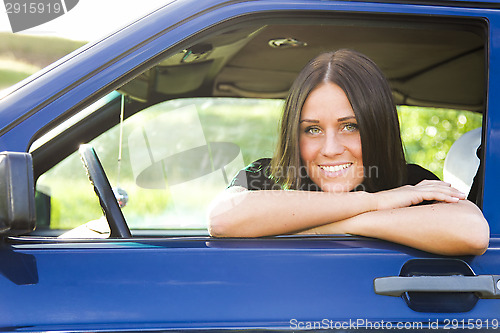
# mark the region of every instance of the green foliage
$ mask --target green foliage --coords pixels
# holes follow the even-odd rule
[[[426,168],[434,173],[442,180],[444,160],[451,146],[460,136],[469,131],[482,126],[482,114],[466,111],[462,111],[443,109],[400,106],[398,110],[400,118],[402,139],[405,149],[406,158],[408,162],[418,164]]]

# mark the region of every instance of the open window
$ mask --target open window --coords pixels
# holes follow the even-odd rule
[[[144,66],[142,72],[94,103],[41,136],[31,148],[36,164],[39,234],[75,236],[66,232],[86,223],[84,237],[108,237],[106,224],[76,151],[80,143],[89,143],[94,146],[112,184],[128,202],[122,211],[133,235],[207,235],[205,211],[211,200],[224,189],[237,171],[258,158],[272,156],[283,99],[296,75],[309,60],[321,52],[343,48],[355,49],[369,56],[380,66],[389,80],[401,116],[402,134],[408,161],[420,164],[442,177],[445,158],[453,142],[465,133],[481,127],[485,106],[486,54],[485,29],[480,21],[467,22],[444,18],[403,17],[380,15],[322,14],[304,13],[299,16],[241,18],[239,22],[226,22],[186,41],[181,50],[162,55]]]

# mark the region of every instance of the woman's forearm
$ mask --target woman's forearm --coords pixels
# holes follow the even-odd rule
[[[212,204],[208,214],[209,222],[209,231],[212,236],[221,237],[254,237],[292,233],[348,218],[372,210],[376,205],[369,194],[364,192],[338,193],[299,191],[245,191],[225,193],[219,196]]]
[[[302,232],[308,234],[336,234],[341,231],[351,234],[377,238],[398,243],[434,253],[446,255],[480,255],[487,249],[489,238],[489,227],[480,210],[472,203],[466,200],[461,200],[456,203],[439,203],[428,205],[374,211],[361,214],[337,223],[328,224]]]

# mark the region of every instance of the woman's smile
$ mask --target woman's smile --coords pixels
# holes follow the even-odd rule
[[[362,157],[361,141],[356,118],[353,110],[343,90],[337,85],[330,83],[325,83],[320,85],[311,92],[305,102],[301,113],[299,143],[301,159],[311,180],[319,186],[323,191],[340,192],[350,191],[363,182],[364,178],[364,171]]]
[[[331,165],[319,165],[319,167],[327,173],[329,174],[331,173],[335,174],[346,169],[350,167],[353,163],[343,163],[345,164]],[[337,175],[333,175],[331,176],[335,176]]]

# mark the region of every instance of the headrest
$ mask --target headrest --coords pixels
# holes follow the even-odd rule
[[[453,143],[445,159],[443,171],[443,180],[449,183],[454,187],[466,194],[469,192],[475,175],[479,166],[480,161],[477,156],[476,152],[481,143],[481,128],[477,128],[464,134]]]

